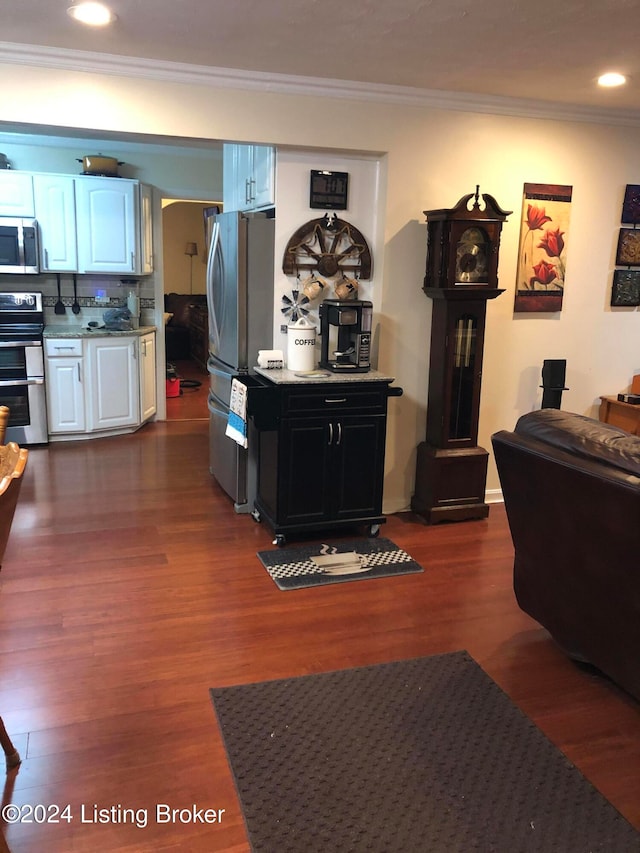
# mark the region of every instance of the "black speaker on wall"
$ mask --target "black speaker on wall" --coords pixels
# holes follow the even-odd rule
[[[543,361],[542,374],[542,385],[543,391],[542,404],[541,408],[552,408],[559,409],[561,406],[561,399],[563,390],[569,390],[565,387],[566,371],[566,359],[548,359]]]

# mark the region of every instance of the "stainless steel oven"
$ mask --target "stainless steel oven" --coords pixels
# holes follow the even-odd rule
[[[41,294],[34,292],[0,292],[0,405],[7,405],[10,410],[6,441],[16,441],[20,446],[48,443],[43,347],[44,320]]]

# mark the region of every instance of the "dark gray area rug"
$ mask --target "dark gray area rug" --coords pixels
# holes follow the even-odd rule
[[[387,538],[360,539],[340,540],[330,543],[318,543],[258,552],[258,557],[280,590],[290,590],[333,583],[422,572],[423,568],[403,550]]]
[[[253,850],[268,853],[466,853],[473,851],[504,853],[627,853],[640,850],[640,835],[500,689],[466,651],[308,676],[210,690]]]

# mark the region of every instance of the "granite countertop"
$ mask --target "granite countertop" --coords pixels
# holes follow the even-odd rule
[[[285,368],[279,369],[270,369],[255,367],[254,372],[276,384],[325,384],[351,382],[392,382],[395,378],[373,369],[366,373],[335,373],[319,367],[311,373],[298,372],[289,370]]]
[[[142,326],[137,329],[125,331],[117,331],[100,328],[91,329],[86,326],[76,325],[51,324],[45,326],[43,334],[45,338],[76,338],[111,336],[141,336],[151,332],[157,331],[157,326]]]

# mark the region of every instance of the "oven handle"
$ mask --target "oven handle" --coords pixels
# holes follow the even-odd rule
[[[42,347],[42,340],[37,340],[25,341],[21,340],[19,341],[0,341],[0,348],[12,348],[35,347]]]
[[[32,378],[24,380],[0,380],[0,388],[11,387],[35,385],[40,385],[44,384],[44,378]]]

